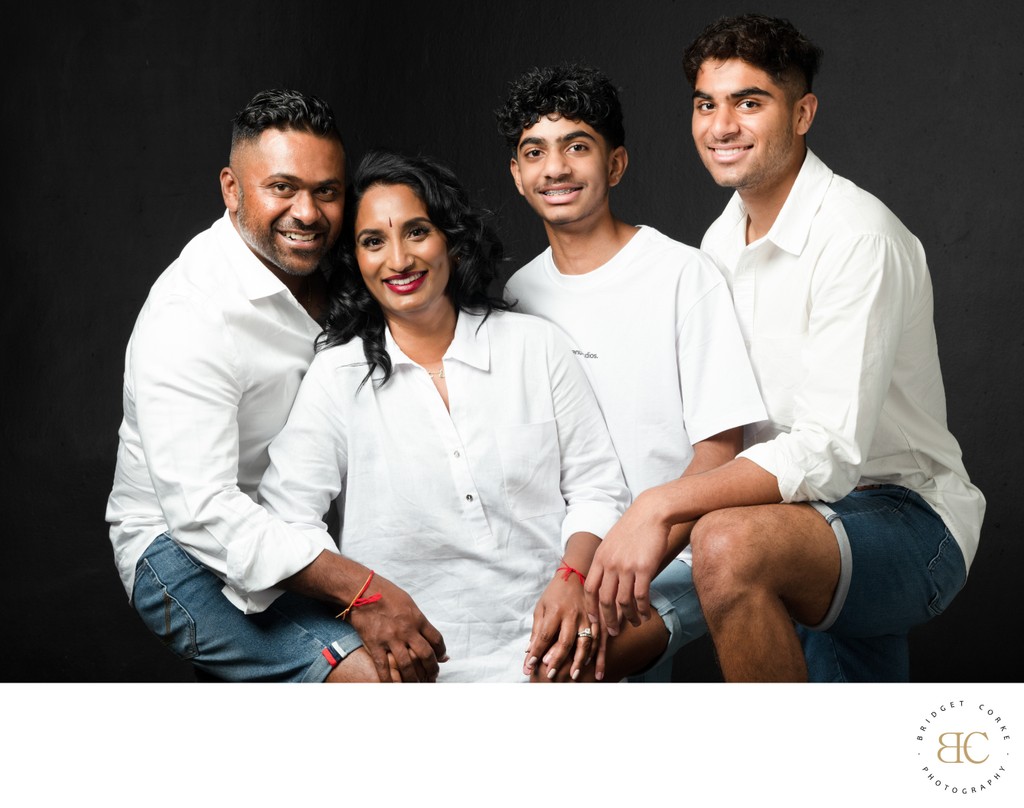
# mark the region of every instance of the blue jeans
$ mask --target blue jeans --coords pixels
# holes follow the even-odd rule
[[[227,681],[276,681],[319,682],[325,679],[335,664],[362,645],[357,633],[348,623],[336,619],[334,606],[286,592],[261,613],[245,615],[222,594],[223,582],[184,551],[167,533],[155,539],[138,562],[132,602],[145,624],[172,652],[214,678]]]
[[[841,557],[840,579],[830,609],[818,626],[798,626],[811,681],[902,682],[909,681],[909,656],[907,636],[910,629],[942,613],[966,582],[966,567],[961,550],[941,519],[918,494],[900,486],[886,485],[853,492],[837,503],[811,503],[824,516],[836,535]]]
[[[671,683],[673,662],[676,652],[686,644],[703,636],[708,630],[694,586],[691,565],[675,558],[651,583],[651,605],[662,618],[669,632],[668,645],[657,661],[644,672],[627,678],[630,683]]]

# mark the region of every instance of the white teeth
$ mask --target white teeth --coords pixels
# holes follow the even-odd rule
[[[296,241],[307,242],[313,241],[316,237],[317,233],[300,234],[302,233],[283,233],[284,237],[290,240]]]
[[[403,286],[411,283],[422,277],[426,273],[422,272],[419,272],[403,278],[388,279],[386,282],[391,285]]]
[[[552,190],[541,192],[545,195],[553,196],[554,195],[563,195],[575,192],[578,189],[574,188],[570,188],[568,189]]]
[[[720,155],[725,156],[729,156],[740,153],[746,149],[744,148],[738,148],[735,147],[731,148],[714,148],[713,151]]]

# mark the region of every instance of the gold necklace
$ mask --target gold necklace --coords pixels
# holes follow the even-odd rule
[[[428,374],[431,378],[437,378],[441,379],[445,378],[445,373],[443,365],[439,370],[433,371],[427,370]]]

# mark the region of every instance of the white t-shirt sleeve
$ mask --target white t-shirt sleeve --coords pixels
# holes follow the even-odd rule
[[[702,256],[704,274],[712,274],[713,281],[696,299],[687,294],[679,300],[679,327],[677,346],[686,431],[693,444],[729,429],[765,420],[767,416],[738,324],[727,284],[708,258]]]
[[[592,389],[568,343],[558,331],[549,327],[547,346],[551,376],[550,381],[554,407],[561,466],[561,487],[567,510],[562,527],[562,549],[573,533],[588,532],[603,537],[621,516],[630,503],[630,496],[605,422]]]

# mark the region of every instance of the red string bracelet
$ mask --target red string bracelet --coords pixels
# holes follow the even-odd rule
[[[367,597],[363,597],[371,582],[374,576],[374,571],[371,570],[367,580],[349,605],[349,606],[337,615],[336,619],[345,620],[352,609],[367,605],[376,602],[380,600],[382,596],[380,592]]]
[[[573,573],[578,577],[582,586],[585,581],[585,576],[579,570],[568,565],[563,562],[562,566],[557,569],[556,574],[565,571],[562,577],[564,581],[568,581]]]

